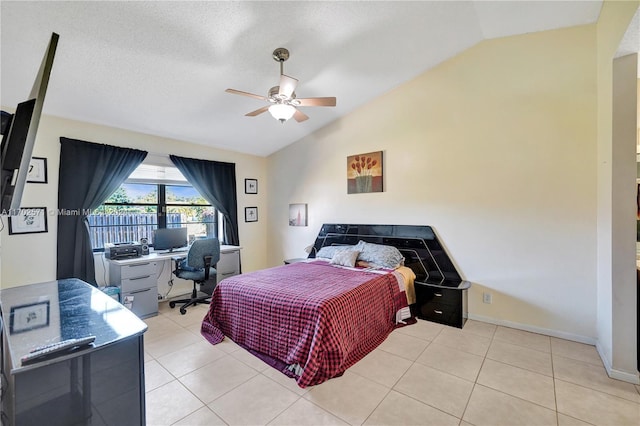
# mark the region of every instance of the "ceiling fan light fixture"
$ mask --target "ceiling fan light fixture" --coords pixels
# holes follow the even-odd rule
[[[271,104],[245,114],[245,116],[254,117],[263,113],[269,111],[274,118],[284,124],[288,120],[293,117],[298,124],[310,118],[301,111],[295,108],[299,106],[306,107],[313,106],[336,107],[336,97],[297,98],[295,91],[298,83],[297,79],[284,74],[283,64],[289,57],[289,53],[287,49],[283,48],[279,48],[273,51],[273,59],[280,64],[280,77],[279,84],[270,88],[266,97],[229,88],[225,90],[228,93],[241,95],[265,101]]]
[[[285,122],[293,116],[296,110],[293,106],[287,104],[283,104],[275,104],[271,105],[268,109],[272,116],[276,119],[283,123]]]

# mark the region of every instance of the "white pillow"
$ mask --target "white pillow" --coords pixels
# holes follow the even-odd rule
[[[355,250],[343,250],[336,252],[330,261],[330,264],[340,265],[343,266],[354,267],[357,258],[360,252]]]
[[[341,251],[350,250],[354,249],[357,246],[351,245],[332,245],[330,246],[325,246],[320,249],[316,254],[316,258],[320,258],[333,259],[334,255]]]
[[[369,262],[386,269],[395,269],[400,266],[404,265],[404,258],[400,252],[396,247],[392,246],[376,244],[360,241],[357,246],[360,251],[358,260]]]

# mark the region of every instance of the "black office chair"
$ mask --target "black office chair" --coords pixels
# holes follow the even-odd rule
[[[195,240],[191,246],[186,256],[172,258],[175,262],[175,269],[173,273],[176,277],[188,280],[193,280],[193,290],[190,298],[186,299],[172,300],[169,302],[170,308],[174,308],[177,303],[184,303],[180,308],[180,313],[184,315],[188,306],[196,305],[198,303],[207,303],[211,295],[198,296],[198,290],[197,285],[203,285],[212,278],[214,288],[216,284],[216,278],[217,272],[215,267],[220,257],[220,244],[217,238]]]

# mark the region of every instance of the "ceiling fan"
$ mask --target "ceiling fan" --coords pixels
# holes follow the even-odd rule
[[[289,57],[289,51],[285,48],[278,48],[273,51],[273,59],[280,63],[280,80],[279,85],[271,88],[266,97],[246,92],[233,89],[226,89],[227,93],[242,95],[266,101],[271,104],[250,112],[244,115],[252,117],[256,116],[264,112],[269,111],[273,117],[283,123],[292,117],[298,122],[308,120],[308,116],[296,108],[300,106],[336,106],[336,97],[296,98],[295,90],[299,80],[283,74],[283,64]]]

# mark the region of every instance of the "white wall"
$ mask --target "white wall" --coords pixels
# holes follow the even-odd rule
[[[322,223],[334,222],[433,225],[464,277],[474,283],[469,293],[470,316],[594,343],[596,336],[596,110],[595,26],[585,26],[485,41],[359,109],[293,145],[269,157],[269,264],[278,265],[283,258],[304,256],[303,248],[312,242]],[[346,194],[346,156],[378,150],[384,150],[384,193]],[[287,226],[288,203],[309,203],[309,228]],[[482,304],[482,292],[493,293],[493,304]]]
[[[633,140],[635,135],[635,124],[631,124],[630,130],[619,132],[629,123],[633,123],[637,117],[634,109],[637,105],[632,98],[636,96],[635,81],[632,74],[630,79],[613,79],[613,57],[628,26],[640,2],[622,2],[604,1],[596,29],[597,61],[597,142],[597,269],[597,347],[609,374],[614,377],[638,383],[638,376],[636,355],[637,339],[635,328],[637,317],[633,236],[636,232],[634,226],[635,149]],[[615,105],[616,112],[614,117],[614,85],[617,93],[623,95]],[[636,68],[637,64],[631,64],[626,60],[627,66],[621,68]],[[614,119],[618,122],[614,129]]]
[[[141,149],[157,154],[174,154],[186,157],[236,163],[239,235],[242,247],[241,256],[243,272],[264,268],[266,261],[266,201],[268,194],[268,188],[260,183],[266,181],[266,158],[210,148],[186,142],[169,139],[44,115],[40,123],[33,155],[48,158],[48,184],[27,184],[24,192],[22,206],[33,207],[45,207],[51,211],[48,221],[48,232],[41,234],[8,235],[7,218],[2,216],[5,225],[1,235],[2,246],[0,255],[2,260],[1,287],[5,288],[56,279],[56,250],[57,220],[55,213],[57,206],[59,158],[60,147],[59,138],[63,136],[93,142]],[[245,206],[258,206],[260,221],[253,223],[244,223],[244,210]],[[257,195],[244,194],[244,178],[258,178],[260,191]]]
[[[613,154],[611,163],[613,164],[613,195],[612,199],[613,211],[613,271],[612,282],[613,308],[612,312],[613,340],[613,349],[611,363],[617,369],[630,372],[637,371],[636,344],[636,321],[628,321],[629,313],[635,313],[636,289],[636,266],[635,245],[636,205],[635,201],[636,189],[636,170],[634,158],[636,151],[637,121],[637,90],[638,60],[637,53],[613,60]]]

